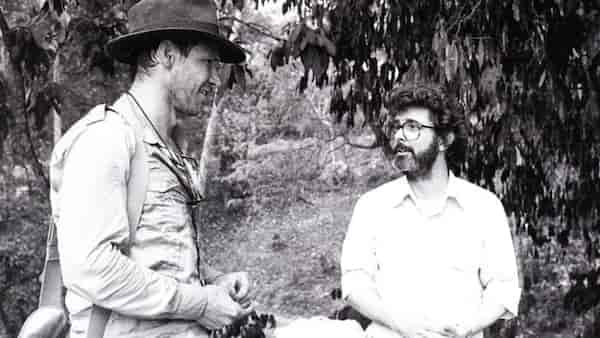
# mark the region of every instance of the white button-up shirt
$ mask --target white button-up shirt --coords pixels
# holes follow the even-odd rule
[[[341,260],[342,270],[342,289],[345,298],[368,285],[374,286],[392,314],[399,320],[415,317],[428,319],[432,326],[472,323],[483,300],[503,305],[509,312],[508,318],[517,314],[520,291],[516,260],[510,230],[504,209],[498,198],[488,191],[450,174],[446,196],[437,208],[418,201],[404,176],[365,194],[358,201],[344,242]],[[366,331],[370,337],[402,337],[374,322]]]

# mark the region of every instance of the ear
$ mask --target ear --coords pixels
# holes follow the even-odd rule
[[[451,146],[455,139],[455,134],[452,132],[448,132],[444,137],[440,137],[439,140],[439,150],[443,152],[445,151]]]
[[[170,69],[172,68],[175,61],[178,56],[178,50],[172,41],[168,40],[164,40],[159,43],[156,54],[159,61],[165,68]]]

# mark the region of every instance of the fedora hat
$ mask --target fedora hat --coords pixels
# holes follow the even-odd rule
[[[245,54],[241,47],[222,36],[219,32],[216,13],[216,8],[212,0],[141,0],[129,9],[128,16],[129,33],[117,37],[109,41],[106,46],[107,52],[114,58],[124,63],[135,64],[137,52],[155,41],[174,39],[186,39],[202,41],[212,41],[218,48],[221,61],[225,63],[239,63],[245,61]]]

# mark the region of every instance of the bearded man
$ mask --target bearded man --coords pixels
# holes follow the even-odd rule
[[[465,135],[464,116],[452,103],[441,89],[433,85],[413,84],[394,89],[385,100],[384,106],[388,113],[382,124],[384,132],[384,149],[393,166],[404,175],[363,195],[357,203],[344,241],[341,260],[343,297],[352,306],[373,322],[367,329],[367,336],[379,338],[448,337],[483,337],[482,331],[499,319],[513,318],[517,313],[520,291],[516,260],[509,226],[503,206],[494,194],[453,174],[449,161],[464,153]]]

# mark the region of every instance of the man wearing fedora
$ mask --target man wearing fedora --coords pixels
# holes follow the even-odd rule
[[[246,58],[243,49],[219,34],[215,7],[211,0],[141,0],[128,11],[130,32],[108,42],[107,50],[116,60],[135,66],[135,76],[130,89],[93,119],[74,137],[63,137],[53,152],[52,169],[61,164],[60,194],[53,189],[51,199],[58,240],[62,275],[66,291],[65,301],[71,320],[70,337],[89,337],[93,325],[100,326],[104,337],[207,337],[209,330],[220,328],[251,312],[250,283],[246,272],[221,273],[208,267],[199,247],[199,234],[194,224],[194,206],[201,198],[194,184],[194,173],[189,160],[181,153],[173,136],[177,118],[199,113],[200,101],[207,94],[218,63],[241,63]],[[138,222],[131,227],[128,199],[136,193],[128,190],[128,181],[133,175],[133,156],[144,155],[147,177]],[[108,314],[98,324],[94,312],[98,307]]]

